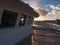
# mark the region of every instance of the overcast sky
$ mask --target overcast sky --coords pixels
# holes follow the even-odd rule
[[[60,19],[60,0],[21,0],[24,1],[26,3],[27,3],[32,7],[35,9],[39,9],[38,8],[45,10],[50,11],[46,16],[40,16],[36,19],[41,20],[49,20],[47,19],[51,20]]]

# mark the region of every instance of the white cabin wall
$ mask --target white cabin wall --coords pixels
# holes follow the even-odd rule
[[[18,27],[20,20],[21,16],[21,12],[20,14],[19,12],[16,20],[16,23],[15,27],[18,28],[19,26]]]
[[[29,15],[27,13],[27,16],[26,25],[28,25],[32,27],[33,23],[33,22],[34,16],[33,19],[31,15],[31,19],[29,19]],[[30,25],[28,24],[27,23],[30,23]],[[29,21],[31,22],[28,22]]]
[[[27,23],[29,19],[28,18],[27,16],[27,19],[25,25],[26,26],[19,26],[19,19],[21,15],[19,14],[18,13],[18,17],[16,21],[17,21],[15,27],[11,27],[7,28],[9,27],[5,28],[0,28],[0,45],[15,45],[15,44],[23,39],[27,36],[31,34],[32,32],[32,25],[28,25]],[[10,2],[11,5],[10,6],[5,4],[6,5],[1,5],[1,2],[0,5],[0,24],[1,22],[2,15],[4,10],[8,10],[9,11],[20,13],[20,12],[17,11],[20,10],[16,8],[19,8],[14,6],[16,5],[13,6]],[[28,16],[30,15],[26,15]],[[31,24],[32,24],[32,23],[31,22]]]
[[[27,23],[29,19],[27,18],[26,23],[25,23],[25,26],[19,26],[19,19],[20,17],[19,16],[22,16],[19,14],[19,15],[16,21],[17,21],[15,27],[10,27],[8,28],[7,26],[6,28],[0,28],[0,45],[15,45],[18,42],[25,38],[26,36],[30,35],[32,33],[32,25],[29,25]],[[1,18],[2,18],[2,15],[4,10],[12,11],[12,12],[21,13],[23,12],[24,13],[26,11],[26,14],[28,12],[29,15],[26,16],[29,16],[30,15],[30,12],[31,12],[32,15],[31,16],[36,12],[33,12],[33,10],[30,10],[30,11],[28,10],[26,11],[26,9],[30,9],[30,8],[27,8],[25,9],[25,6],[24,7],[21,7],[19,4],[19,3],[16,2],[16,0],[14,1],[13,0],[7,0],[7,1],[2,0],[0,1],[0,23],[1,23]],[[21,12],[20,11],[21,8],[22,8]],[[6,2],[8,2],[6,3]],[[2,1],[2,2],[1,2]],[[24,9],[25,9],[25,10]],[[32,11],[32,12],[31,11]],[[31,24],[32,24],[32,23]]]
[[[0,28],[0,45],[15,45],[15,44],[23,39],[32,33],[32,29],[31,25],[29,25],[27,24],[28,20],[31,20],[29,19],[28,19],[28,15],[27,15],[27,19],[25,25],[23,26],[19,26],[19,22],[21,14],[20,13],[17,17],[16,23],[15,27],[11,27],[7,28],[9,27],[5,28]]]
[[[28,25],[28,27],[24,26],[26,27],[22,27],[14,28],[15,27],[11,28],[0,29],[0,45],[13,45],[20,41],[27,36],[31,34],[31,29]]]

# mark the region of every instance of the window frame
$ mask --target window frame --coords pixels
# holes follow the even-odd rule
[[[16,24],[16,19],[17,19],[18,13],[17,12],[9,11],[9,10],[3,10],[3,12],[2,11],[1,24],[0,24],[0,28],[15,27],[15,24]],[[4,23],[4,20],[5,20],[5,23]],[[15,15],[15,18],[14,18]],[[9,20],[9,21],[6,20]],[[5,17],[5,16],[7,16]],[[12,18],[12,19],[11,19]],[[7,22],[6,21],[7,21]],[[9,22],[10,21],[10,22]],[[15,22],[15,23],[14,22]],[[14,23],[14,24],[13,23]]]
[[[27,18],[27,15],[23,13],[19,14],[21,15],[19,22],[19,26],[25,26]],[[23,24],[21,20],[21,19],[23,18]]]

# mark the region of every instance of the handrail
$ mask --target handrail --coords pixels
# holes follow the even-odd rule
[[[60,25],[55,24],[51,23],[46,23],[48,24],[50,28],[57,29],[59,32],[60,30]]]

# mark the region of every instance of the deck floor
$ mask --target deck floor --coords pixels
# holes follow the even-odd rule
[[[32,34],[31,34],[22,40],[16,43],[16,45],[32,45]]]
[[[60,32],[56,32],[56,31],[51,29],[49,30],[40,30],[34,29],[32,32],[32,34],[25,38],[21,41],[15,44],[18,45],[60,45]]]
[[[32,45],[60,45],[60,32],[57,32],[53,30],[35,30],[34,28],[32,39]]]

